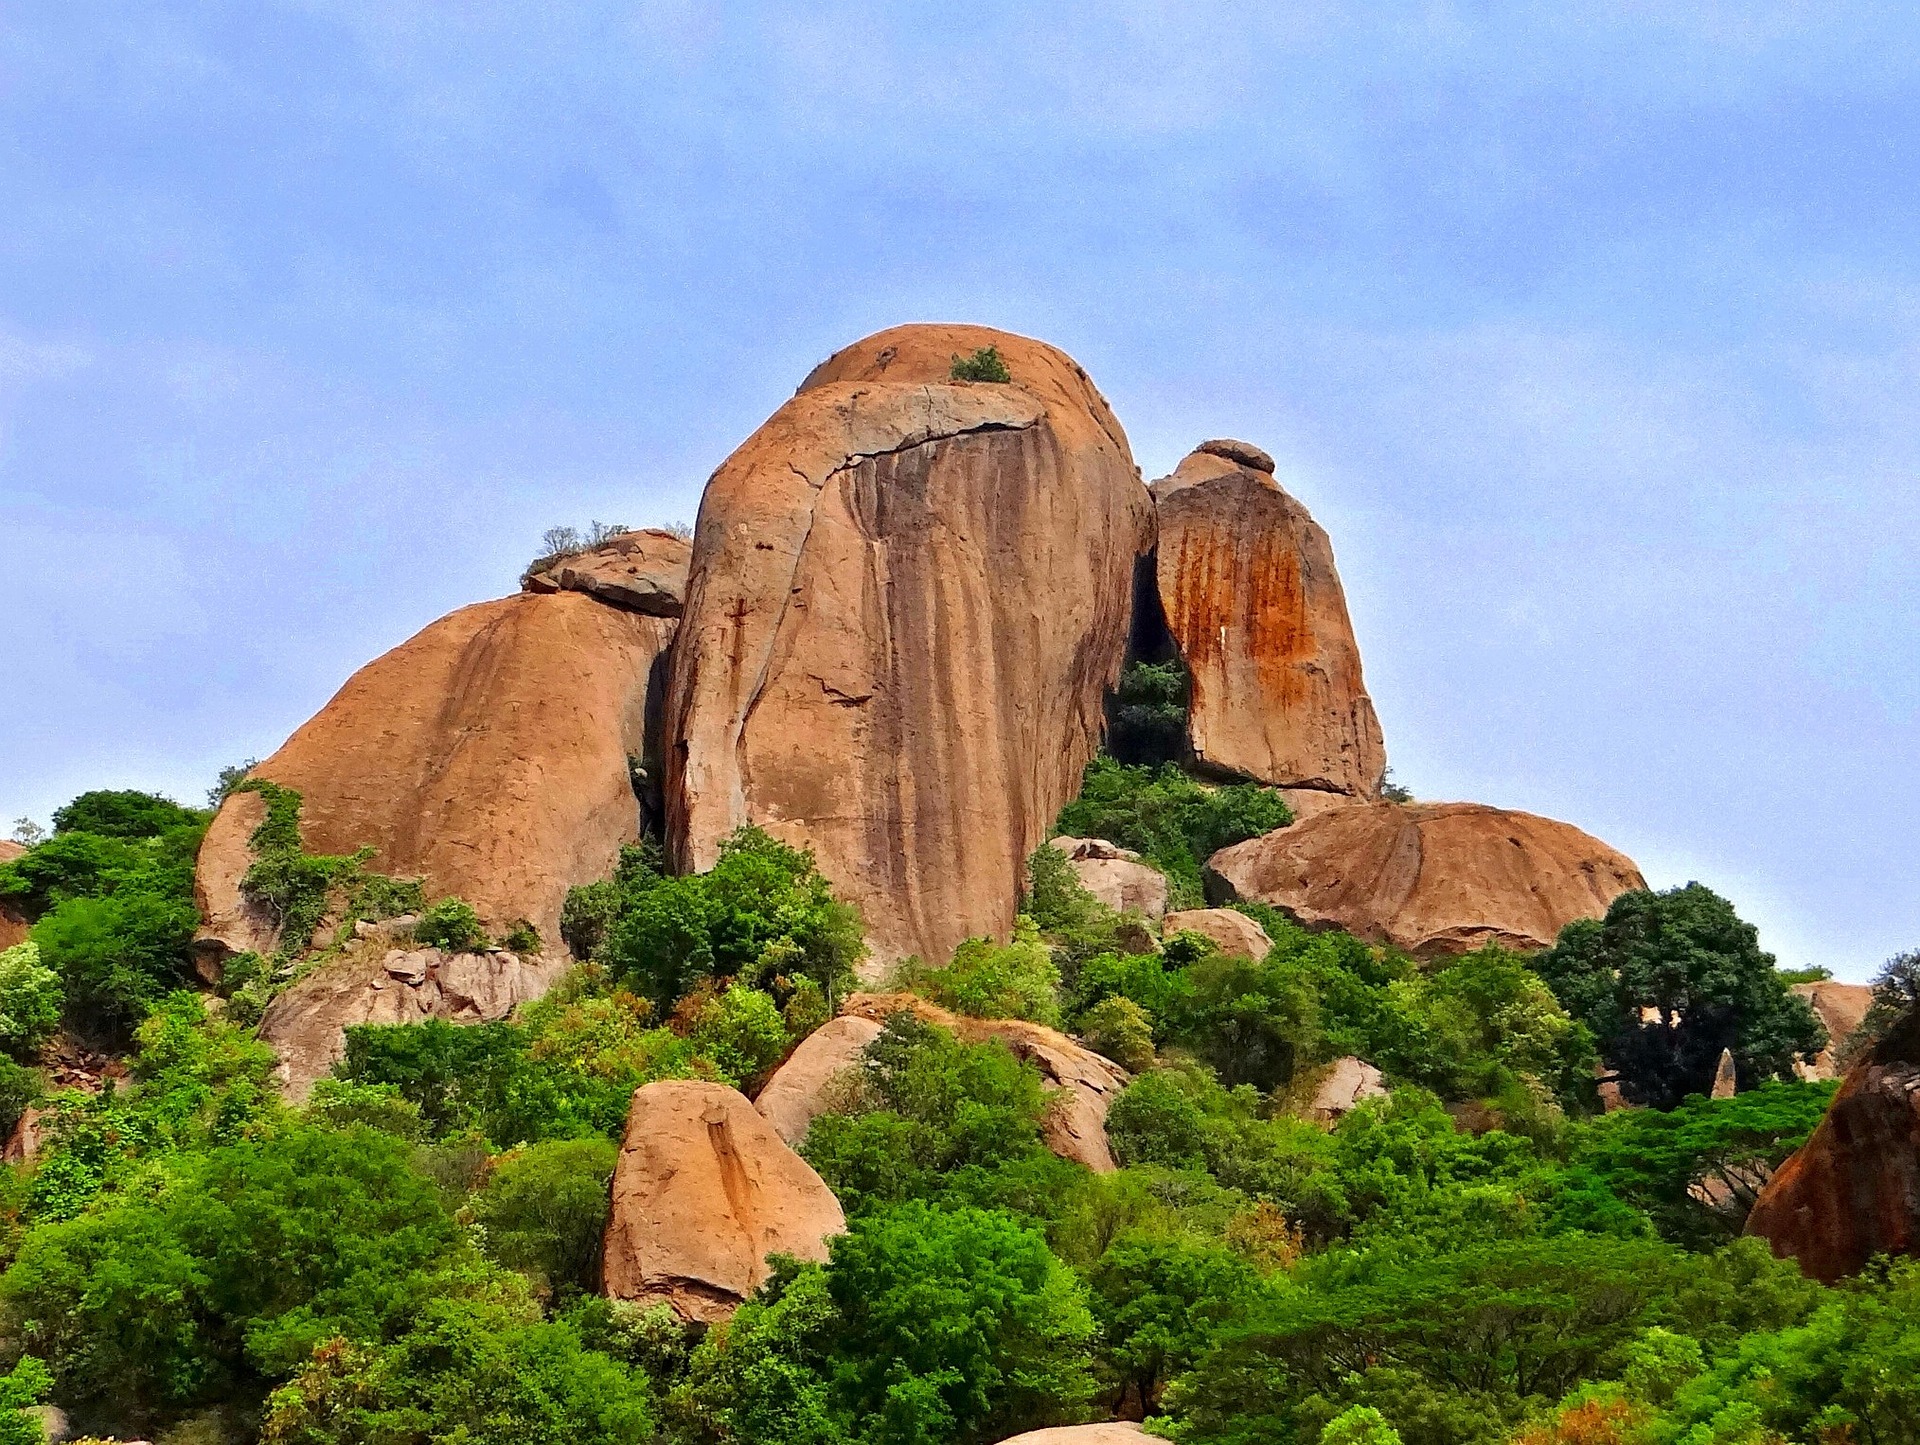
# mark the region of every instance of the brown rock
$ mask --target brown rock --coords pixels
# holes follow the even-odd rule
[[[1168,628],[1191,675],[1190,741],[1200,766],[1276,785],[1373,798],[1386,769],[1383,739],[1362,675],[1361,662],[1328,537],[1299,503],[1277,486],[1266,455],[1241,443],[1209,442],[1153,487],[1159,520],[1158,593]]]
[[[1920,1012],[1912,1012],[1851,1066],[1825,1117],[1808,1141],[1776,1170],[1747,1218],[1746,1232],[1766,1239],[1776,1256],[1796,1258],[1806,1274],[1829,1283],[1859,1270],[1874,1254],[1909,1255],[1920,1253]]]
[[[634,1093],[614,1182],[603,1256],[604,1291],[610,1298],[671,1306],[683,1319],[704,1324],[723,1319],[768,1276],[766,1257],[773,1252],[824,1262],[829,1238],[845,1231],[844,1214],[829,1188],[737,1091],[715,1083],[681,1080],[650,1083]]]
[[[1373,802],[1330,811],[1218,852],[1208,862],[1209,889],[1227,900],[1255,900],[1281,909],[1308,927],[1339,927],[1375,943],[1388,943],[1422,956],[1463,953],[1490,942],[1521,950],[1551,947],[1563,925],[1577,918],[1602,916],[1614,896],[1646,886],[1632,860],[1571,825],[1488,805]]]
[[[1330,1125],[1368,1099],[1384,1096],[1388,1093],[1381,1070],[1355,1056],[1345,1056],[1333,1062],[1319,1083],[1309,1107],[1309,1117]]]
[[[1007,1438],[999,1445],[1142,1445],[1153,1440],[1139,1424],[1127,1421],[1113,1421],[1090,1424],[1046,1428]]]
[[[787,1144],[797,1147],[805,1137],[813,1119],[827,1106],[827,1091],[834,1077],[858,1064],[862,1051],[881,1031],[881,1024],[866,1018],[842,1014],[809,1035],[778,1068],[755,1099],[755,1107]]]
[[[1168,899],[1168,882],[1164,874],[1142,861],[1138,853],[1099,839],[1061,837],[1050,839],[1051,845],[1065,854],[1079,883],[1108,907],[1123,913],[1134,912],[1156,921],[1165,915]]]
[[[304,846],[318,853],[348,853],[365,844],[377,849],[370,867],[397,876],[424,876],[430,898],[455,894],[473,905],[495,934],[523,918],[533,922],[550,949],[558,949],[558,917],[568,887],[608,875],[622,843],[637,838],[639,820],[627,758],[645,752],[650,676],[676,625],[564,592],[548,595],[521,594],[460,609],[357,672],[331,701],[252,774],[301,791]],[[270,948],[273,923],[250,909],[238,886],[253,858],[246,842],[264,809],[258,793],[236,793],[223,805],[203,843],[195,880],[207,949]]]
[[[1258,922],[1237,910],[1224,908],[1170,912],[1166,915],[1163,926],[1163,937],[1170,939],[1180,932],[1194,932],[1212,941],[1223,955],[1264,959],[1272,946],[1272,941]]]
[[[1793,985],[1791,991],[1809,1002],[1828,1033],[1828,1045],[1811,1059],[1796,1061],[1796,1073],[1802,1080],[1817,1081],[1838,1077],[1840,1072],[1836,1060],[1847,1041],[1860,1026],[1872,1004],[1873,992],[1871,987],[1827,980]]]
[[[41,1105],[28,1105],[20,1115],[0,1152],[0,1163],[15,1165],[30,1162],[36,1157],[44,1141],[40,1125],[51,1110]]]
[[[1073,797],[1101,733],[1104,694],[1117,679],[1128,639],[1134,562],[1152,546],[1153,514],[1119,425],[1082,370],[1055,348],[977,326],[909,326],[880,333],[835,354],[712,476],[701,506],[684,622],[686,645],[675,649],[668,703],[667,840],[676,867],[705,869],[728,833],[749,821],[814,850],[823,873],[865,914],[875,966],[909,954],[940,962],[965,938],[1009,933],[1027,859],[1060,807]],[[951,358],[996,345],[1013,375],[1011,384],[949,383]]]
[[[0,902],[0,949],[8,948],[26,940],[29,935],[31,926],[22,913]],[[25,846],[9,839],[0,839],[0,865],[10,862],[28,851]]]
[[[6,864],[23,855],[28,851],[26,846],[16,841],[9,839],[0,839],[0,865]]]
[[[692,545],[689,540],[659,528],[624,532],[595,547],[539,564],[522,579],[522,590],[534,592],[575,591],[648,616],[678,618],[683,612]]]
[[[569,966],[558,951],[524,958],[506,952],[445,955],[434,949],[404,950],[377,945],[358,948],[300,978],[275,997],[262,1018],[258,1034],[278,1052],[283,1095],[295,1103],[304,1103],[315,1081],[328,1074],[345,1053],[344,1029],[352,1025],[417,1023],[433,1017],[464,1024],[503,1020],[520,1004],[542,996]]]
[[[908,1011],[951,1032],[968,1044],[999,1039],[1019,1058],[1034,1063],[1046,1088],[1054,1092],[1053,1106],[1042,1125],[1043,1140],[1056,1155],[1084,1164],[1096,1173],[1112,1173],[1117,1168],[1106,1135],[1105,1120],[1112,1101],[1132,1078],[1120,1066],[1051,1028],[1023,1020],[978,1018],[954,1013],[915,995],[904,993],[860,993],[845,1001],[845,1014],[882,1023],[894,1013]]]
[[[1737,1094],[1737,1071],[1730,1049],[1724,1049],[1717,1065],[1710,1093],[1712,1099],[1731,1099]]]

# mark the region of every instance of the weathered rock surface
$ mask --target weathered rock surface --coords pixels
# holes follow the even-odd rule
[[[824,875],[864,913],[875,966],[911,953],[942,962],[964,938],[1010,931],[1026,858],[1077,785],[1100,737],[1105,692],[1119,677],[1129,631],[1134,566],[1153,544],[1153,511],[1118,423],[1083,371],[1054,347],[981,327],[928,325],[889,329],[836,353],[712,476],[701,505],[686,608],[668,690],[668,850],[679,868],[707,868],[727,834],[747,822],[814,850]],[[992,344],[1013,375],[1011,384],[951,384],[950,360]]]
[[[1206,442],[1169,476],[1153,483],[1159,526],[1156,584],[1167,626],[1191,675],[1190,741],[1200,766],[1276,785],[1371,798],[1377,795],[1385,767],[1383,735],[1362,678],[1361,660],[1327,534],[1273,479],[1271,458],[1242,442]]]
[[[1139,1424],[1125,1421],[1099,1423],[1048,1428],[1024,1433],[1002,1441],[999,1445],[1139,1445],[1152,1439]]]
[[[1050,840],[1051,845],[1065,854],[1079,883],[1103,903],[1119,912],[1136,912],[1156,921],[1165,915],[1168,901],[1168,881],[1163,873],[1140,860],[1142,855],[1100,839],[1086,839],[1062,836]]]
[[[1920,1253],[1920,1012],[1913,1012],[1853,1064],[1823,1120],[1806,1143],[1776,1170],[1747,1218],[1746,1232],[1766,1239],[1777,1256],[1797,1258],[1804,1272],[1827,1283],[1858,1271],[1874,1254],[1905,1255]]]
[[[1098,1174],[1116,1170],[1104,1123],[1113,1100],[1132,1078],[1120,1066],[1049,1027],[1022,1020],[977,1018],[952,1012],[917,996],[905,993],[860,993],[845,1001],[845,1014],[883,1024],[894,1013],[907,1011],[947,1029],[967,1043],[999,1039],[1018,1057],[1034,1063],[1046,1087],[1055,1092],[1054,1105],[1042,1126],[1043,1141],[1059,1156],[1082,1163]]]
[[[638,837],[639,817],[627,758],[645,752],[650,678],[676,623],[606,606],[576,592],[522,594],[457,610],[357,672],[313,719],[252,773],[303,793],[302,833],[310,852],[348,853],[365,844],[377,849],[371,867],[394,876],[424,876],[429,896],[457,895],[474,906],[492,932],[503,932],[522,917],[533,922],[549,949],[559,949],[558,917],[568,886],[607,876],[623,843]],[[222,806],[202,846],[196,877],[205,949],[263,951],[272,941],[272,922],[251,911],[238,886],[253,858],[246,842],[263,813],[259,794],[237,793]]]
[[[612,1183],[612,1201],[603,1250],[603,1290],[610,1298],[670,1306],[685,1320],[708,1324],[724,1318],[767,1277],[766,1256],[779,1253],[824,1262],[829,1238],[845,1231],[844,1214],[829,1188],[737,1091],[715,1083],[681,1080],[650,1083],[634,1093],[620,1157]]]
[[[1828,980],[1793,985],[1791,991],[1809,1002],[1828,1033],[1828,1045],[1811,1059],[1797,1061],[1796,1072],[1801,1079],[1815,1081],[1838,1077],[1840,1072],[1836,1058],[1849,1037],[1859,1028],[1872,1003],[1873,991],[1870,986],[1849,984]]]
[[[1260,924],[1245,914],[1230,908],[1211,908],[1170,912],[1165,916],[1162,932],[1164,937],[1170,939],[1181,932],[1194,932],[1212,941],[1223,955],[1264,959],[1272,946],[1271,940]]]
[[[279,1054],[283,1095],[295,1103],[304,1102],[315,1081],[327,1075],[345,1053],[344,1029],[352,1025],[417,1023],[433,1017],[464,1024],[503,1020],[520,1004],[542,996],[569,966],[563,954],[556,952],[523,958],[509,952],[444,954],[434,949],[389,948],[379,942],[358,948],[296,980],[272,1000],[257,1032]]]
[[[755,1099],[755,1107],[786,1143],[797,1147],[805,1137],[813,1119],[826,1107],[829,1088],[834,1077],[858,1063],[862,1051],[881,1031],[881,1024],[864,1017],[841,1015],[810,1034],[778,1068]]]
[[[1737,1070],[1730,1049],[1723,1049],[1722,1054],[1717,1063],[1715,1073],[1709,1096],[1714,1099],[1731,1099],[1737,1094]]]
[[[30,926],[23,915],[4,904],[0,904],[0,949],[11,947],[25,940],[30,932]],[[9,839],[0,839],[0,864],[5,864],[29,851],[22,845]]]
[[[1480,804],[1400,804],[1382,801],[1336,809],[1223,850],[1208,860],[1208,890],[1223,901],[1254,900],[1279,908],[1309,927],[1340,927],[1372,942],[1389,943],[1421,956],[1461,953],[1490,942],[1526,951],[1550,947],[1565,924],[1577,918],[1602,916],[1614,896],[1646,886],[1638,868],[1624,855],[1570,824]]]
[[[659,528],[624,532],[593,548],[536,565],[522,578],[522,590],[539,593],[567,590],[584,593],[606,603],[656,617],[677,618],[683,613],[692,544],[689,540]]]
[[[1309,1106],[1309,1116],[1319,1122],[1331,1124],[1368,1099],[1385,1096],[1387,1091],[1381,1071],[1370,1063],[1353,1056],[1346,1056],[1334,1061],[1320,1082]]]

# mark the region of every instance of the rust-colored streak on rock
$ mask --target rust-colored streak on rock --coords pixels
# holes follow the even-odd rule
[[[836,354],[713,475],[701,506],[681,646],[675,649],[666,703],[668,848],[677,867],[706,868],[730,831],[749,821],[815,852],[823,872],[865,915],[876,966],[911,953],[942,961],[962,939],[1009,930],[1025,864],[1099,743],[1104,694],[1117,678],[1128,637],[1132,565],[1152,546],[1152,510],[1113,417],[1078,367],[1050,346],[977,327],[897,327]],[[997,344],[1015,379],[1011,385],[950,384],[950,358]]]
[[[1362,676],[1360,658],[1326,533],[1265,471],[1214,451],[1196,451],[1170,476],[1154,484],[1159,523],[1158,588],[1168,627],[1191,674],[1190,735],[1197,761],[1207,767],[1285,787],[1304,787],[1364,798],[1376,796],[1385,765],[1384,744]],[[1219,442],[1206,445],[1234,451],[1242,444]]]
[[[457,610],[356,673],[318,714],[254,772],[301,793],[304,846],[314,852],[345,853],[367,844],[377,850],[371,867],[398,876],[423,876],[430,896],[458,895],[474,905],[491,930],[503,931],[521,917],[533,921],[549,948],[558,949],[558,916],[568,886],[605,876],[639,828],[627,757],[645,752],[649,687],[653,666],[673,635],[674,621],[605,605],[575,591],[526,593]],[[209,948],[263,947],[258,919],[247,920],[237,884],[252,859],[245,840],[260,816],[258,795],[241,793],[227,800],[203,844],[196,880]]]
[[[1478,804],[1397,804],[1385,801],[1333,809],[1215,854],[1208,862],[1209,891],[1228,901],[1257,901],[1279,908],[1309,927],[1338,927],[1374,942],[1389,943],[1423,956],[1462,953],[1489,942],[1527,951],[1550,947],[1565,924],[1577,918],[1602,916],[1614,896],[1646,885],[1636,866],[1621,853],[1569,824]]]
[[[1777,1256],[1796,1258],[1806,1274],[1829,1283],[1858,1271],[1874,1254],[1920,1255],[1920,1012],[1915,1010],[1853,1064],[1822,1121],[1808,1141],[1773,1174],[1747,1218],[1746,1232],[1766,1239]]]

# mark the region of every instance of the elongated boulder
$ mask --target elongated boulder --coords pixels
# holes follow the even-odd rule
[[[1618,894],[1646,886],[1633,861],[1576,827],[1522,812],[1466,803],[1403,804],[1381,801],[1332,810],[1215,853],[1207,865],[1209,892],[1223,901],[1255,901],[1275,906],[1309,928],[1334,927],[1423,956],[1462,953],[1489,942],[1529,952],[1551,947],[1566,922],[1601,915]]]
[[[1126,1070],[1054,1029],[1025,1020],[977,1018],[952,1012],[910,993],[860,993],[847,999],[844,1014],[882,1024],[893,1014],[907,1010],[927,1022],[943,1027],[968,1044],[999,1040],[1017,1057],[1034,1064],[1053,1099],[1041,1127],[1042,1138],[1055,1155],[1084,1164],[1098,1174],[1116,1170],[1104,1123],[1113,1101],[1132,1079]]]
[[[1829,1283],[1859,1270],[1874,1254],[1920,1255],[1920,1011],[1912,1011],[1853,1064],[1822,1121],[1807,1142],[1774,1172],[1748,1215],[1745,1232],[1766,1239],[1776,1256],[1796,1258],[1806,1274]]]
[[[568,590],[581,592],[609,604],[657,617],[678,617],[682,614],[691,555],[691,541],[662,528],[622,532],[597,546],[536,562],[522,579],[522,590],[540,593]]]
[[[1829,1044],[1813,1057],[1796,1061],[1796,1073],[1804,1080],[1817,1081],[1839,1077],[1840,1071],[1836,1059],[1851,1035],[1859,1028],[1872,1004],[1873,990],[1868,986],[1826,980],[1793,985],[1791,991],[1809,1002],[1827,1032]]]
[[[827,1240],[845,1230],[844,1214],[830,1189],[736,1090],[706,1081],[678,1080],[650,1083],[635,1092],[615,1176],[603,1252],[603,1287],[610,1298],[670,1306],[686,1321],[709,1324],[724,1318],[768,1276],[767,1255],[778,1252],[817,1262],[827,1259]]]
[[[377,937],[299,978],[274,998],[261,1020],[258,1036],[276,1050],[283,1095],[294,1103],[304,1103],[315,1081],[327,1075],[345,1054],[345,1029],[360,1024],[409,1024],[437,1018],[462,1025],[507,1018],[519,1004],[542,996],[570,966],[561,952],[524,957],[508,952],[445,954],[435,949],[393,947]]]
[[[1369,1099],[1388,1094],[1381,1071],[1373,1065],[1354,1056],[1346,1056],[1334,1061],[1328,1068],[1308,1106],[1308,1116],[1318,1122],[1331,1125]]]
[[[858,1064],[863,1050],[881,1031],[881,1024],[864,1017],[841,1015],[810,1034],[779,1067],[755,1099],[755,1107],[787,1144],[797,1147],[805,1137],[814,1118],[826,1108],[833,1079],[845,1070]]]
[[[1191,678],[1189,736],[1195,760],[1202,767],[1291,789],[1313,790],[1370,799],[1377,796],[1386,765],[1382,733],[1362,677],[1361,660],[1328,537],[1302,506],[1275,482],[1271,458],[1242,442],[1205,442],[1169,476],[1152,484],[1160,526],[1156,570],[1160,607]]]
[[[1170,940],[1182,932],[1193,932],[1211,941],[1223,955],[1264,959],[1272,947],[1272,941],[1260,924],[1243,912],[1228,907],[1169,912],[1163,921],[1162,936]]]
[[[683,870],[709,867],[726,835],[747,822],[814,851],[824,875],[864,913],[875,968],[909,953],[942,962],[964,938],[1009,932],[1027,858],[1070,797],[1100,738],[1104,693],[1117,679],[1128,639],[1134,564],[1153,544],[1153,513],[1119,425],[1083,371],[1059,350],[1023,338],[967,326],[906,326],[877,334],[836,354],[713,474],[700,507],[687,604],[667,697],[669,855]],[[1013,378],[1008,384],[949,382],[952,358],[997,346]]]
[[[568,887],[608,875],[622,843],[637,839],[640,819],[628,759],[646,752],[649,690],[675,622],[608,606],[577,592],[522,594],[459,609],[365,667],[253,774],[301,792],[303,845],[313,853],[349,853],[366,844],[376,849],[370,867],[394,876],[423,876],[430,896],[459,895],[496,934],[526,918],[557,951],[559,914]],[[204,952],[270,947],[273,925],[244,896],[239,885],[253,858],[247,840],[264,813],[259,794],[238,793],[224,803],[203,844],[195,877]]]

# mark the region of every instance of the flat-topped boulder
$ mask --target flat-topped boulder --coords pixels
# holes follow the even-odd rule
[[[966,1043],[1000,1040],[1018,1057],[1034,1064],[1054,1098],[1041,1130],[1043,1140],[1056,1155],[1084,1164],[1098,1174],[1114,1172],[1116,1168],[1104,1125],[1111,1104],[1132,1077],[1117,1064],[1054,1029],[1025,1020],[981,1018],[955,1013],[911,993],[860,993],[846,1000],[844,1014],[882,1024],[894,1014],[905,1011],[948,1030]]]
[[[669,854],[679,869],[706,869],[727,835],[748,822],[814,852],[822,872],[865,916],[874,969],[910,954],[939,962],[966,938],[1008,934],[1029,856],[1077,785],[1101,738],[1105,695],[1118,679],[1129,639],[1134,565],[1153,546],[1153,506],[1109,407],[1072,358],[1040,342],[976,326],[894,327],[836,353],[714,473],[700,506],[681,644],[674,650],[667,713]],[[1012,375],[1008,383],[950,381],[953,359],[994,346]]]
[[[725,1318],[768,1277],[767,1255],[778,1253],[824,1263],[830,1237],[845,1231],[844,1215],[832,1192],[740,1093],[723,1085],[691,1079],[651,1082],[635,1092],[615,1173],[603,1249],[603,1289],[607,1297],[646,1305],[667,1304],[684,1320],[708,1325]]]
[[[622,532],[595,546],[538,561],[522,578],[522,590],[543,594],[564,590],[580,592],[601,601],[653,617],[678,618],[683,612],[692,545],[689,539],[669,530],[651,528]]]
[[[358,671],[319,713],[251,774],[302,793],[302,842],[308,852],[346,854],[368,844],[376,851],[369,867],[392,876],[423,878],[429,897],[458,896],[474,907],[491,933],[504,934],[521,918],[534,923],[549,950],[560,951],[559,915],[568,887],[608,876],[622,844],[638,839],[640,819],[628,758],[646,754],[650,684],[676,623],[603,604],[577,592],[516,595],[459,609]],[[239,886],[253,858],[248,840],[265,813],[260,794],[240,791],[227,798],[208,831],[196,869],[195,890],[205,921],[199,947],[210,952],[270,949],[274,928]]]
[[[1531,952],[1551,947],[1568,921],[1601,917],[1617,895],[1646,886],[1638,869],[1625,855],[1569,824],[1514,810],[1464,803],[1403,804],[1381,801],[1331,810],[1215,853],[1207,865],[1209,893],[1224,901],[1255,901],[1273,906],[1310,928],[1338,927],[1374,943],[1390,944],[1420,956],[1456,954],[1490,943]]]
[[[1099,901],[1118,912],[1140,914],[1157,921],[1166,913],[1169,890],[1167,876],[1143,861],[1140,854],[1101,839],[1062,836],[1051,839],[1050,844],[1065,855],[1077,880]]]
[[[1163,938],[1170,939],[1183,932],[1195,933],[1211,941],[1222,955],[1264,959],[1272,947],[1272,941],[1260,924],[1246,914],[1232,908],[1209,908],[1169,912],[1165,916],[1162,928]]]
[[[1156,572],[1161,611],[1190,678],[1189,738],[1195,762],[1203,768],[1287,788],[1371,798],[1378,794],[1386,763],[1381,730],[1364,683],[1360,656],[1329,540],[1304,507],[1274,480],[1272,458],[1246,443],[1222,439],[1204,443],[1169,476],[1153,483],[1159,532]]]
[[[864,1017],[843,1013],[809,1035],[778,1068],[754,1100],[756,1109],[788,1144],[796,1147],[803,1141],[814,1118],[829,1106],[829,1092],[836,1076],[859,1063],[863,1049],[883,1030],[880,1023]]]

